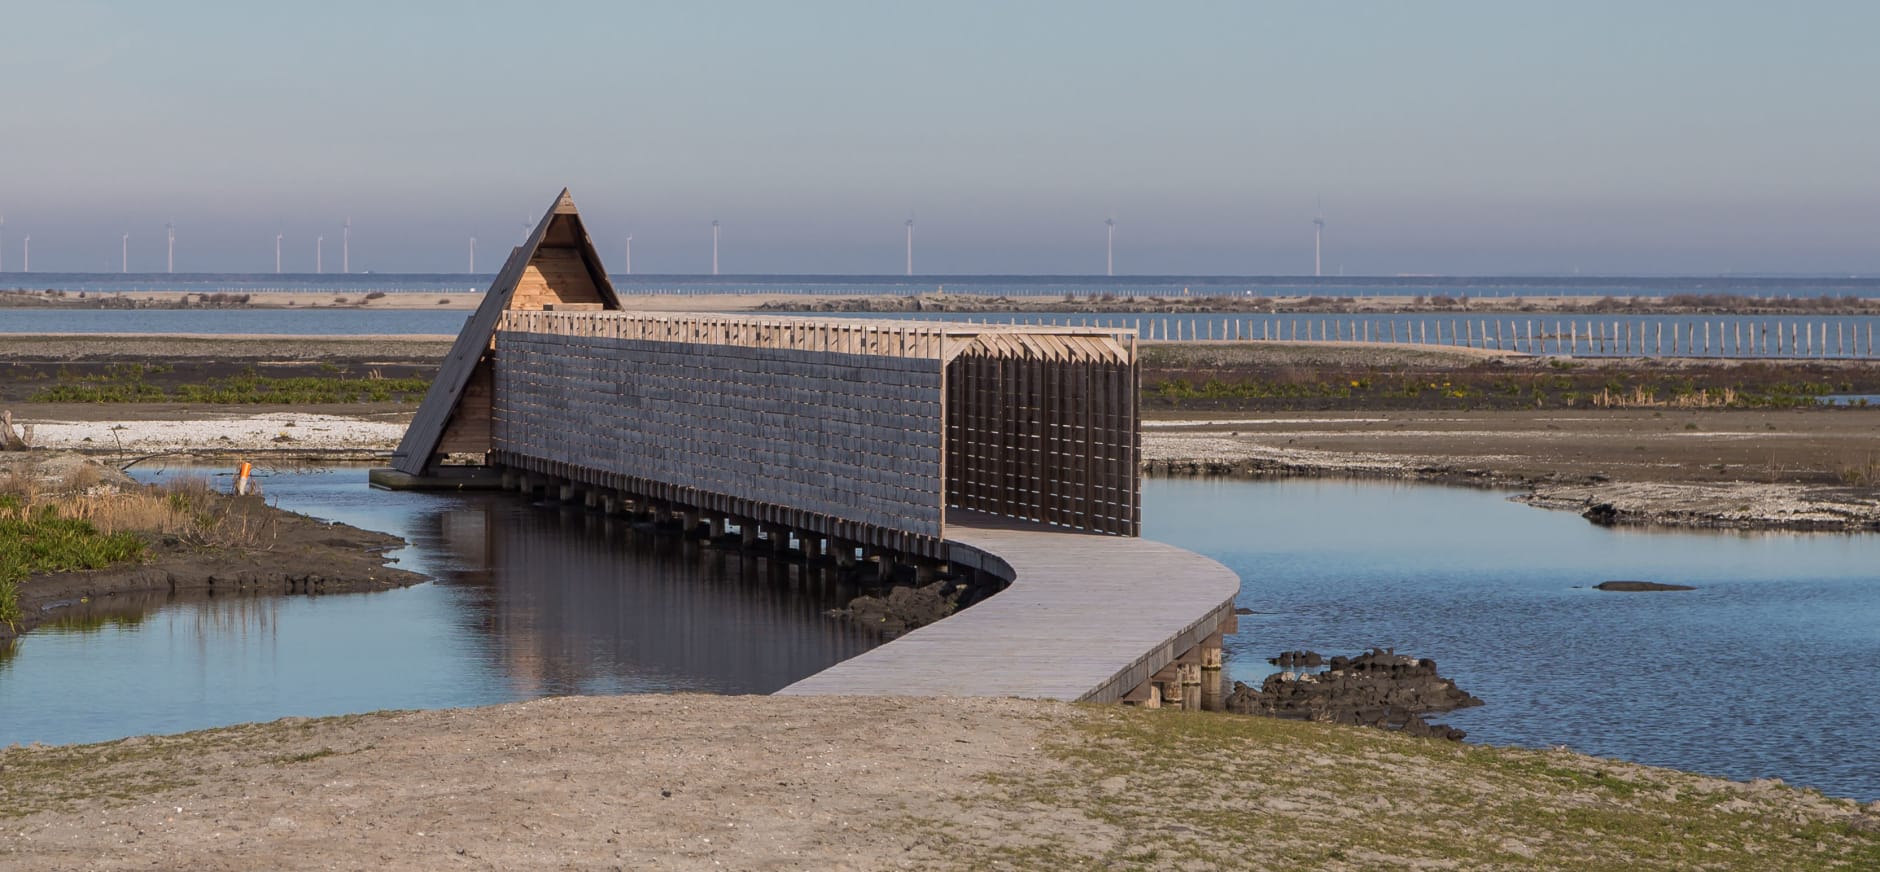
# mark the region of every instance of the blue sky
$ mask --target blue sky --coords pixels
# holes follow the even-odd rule
[[[5,270],[19,269],[21,236],[32,233],[34,270],[117,270],[120,233],[131,232],[132,269],[161,269],[164,221],[178,224],[178,270],[271,271],[275,232],[286,233],[287,270],[311,270],[315,235],[326,233],[331,266],[342,219],[353,219],[355,270],[463,270],[468,235],[480,234],[480,267],[493,270],[529,214],[570,186],[613,269],[631,232],[636,272],[707,272],[712,219],[722,220],[724,272],[900,273],[904,220],[916,218],[916,270],[925,273],[1101,273],[1105,217],[1116,216],[1118,273],[1309,274],[1314,198],[1324,197],[1328,273],[1557,273],[1880,272],[1880,31],[1880,4],[1862,2],[1014,3],[555,3],[532,10],[478,3],[0,2],[0,192]]]

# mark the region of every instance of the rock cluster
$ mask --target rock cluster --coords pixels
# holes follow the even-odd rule
[[[1315,667],[1322,666],[1325,662],[1321,654],[1311,651],[1288,651],[1268,660],[1269,663],[1285,668],[1298,667]]]
[[[1237,713],[1375,727],[1458,741],[1466,735],[1463,730],[1424,721],[1422,715],[1484,704],[1481,700],[1459,689],[1454,681],[1438,675],[1436,661],[1399,655],[1390,649],[1373,649],[1355,657],[1333,656],[1326,664],[1328,668],[1318,673],[1284,672],[1270,675],[1258,690],[1238,681],[1225,701],[1225,709]],[[1297,655],[1313,652],[1287,652],[1272,660],[1299,662]]]

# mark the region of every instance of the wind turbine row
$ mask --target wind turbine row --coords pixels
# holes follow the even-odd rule
[[[1314,229],[1314,277],[1322,277],[1322,252],[1323,234],[1326,224],[1321,200],[1312,222]],[[1114,276],[1114,251],[1116,218],[1105,218],[1106,241],[1105,276]],[[711,275],[720,275],[720,258],[721,222],[715,218],[711,223],[712,237]],[[905,274],[913,277],[913,240],[915,221],[911,217],[905,220]],[[176,230],[173,222],[166,222],[166,272],[174,273]],[[350,236],[351,224],[349,216],[342,223],[342,271],[350,274]],[[316,236],[315,273],[324,274],[324,234]],[[277,233],[275,239],[275,273],[283,273],[283,249],[284,233]],[[473,233],[468,240],[468,272],[474,274],[476,270],[476,252],[478,237]],[[129,232],[121,235],[121,272],[128,273],[128,250]],[[632,274],[632,234],[625,236],[625,274]],[[22,270],[30,270],[30,234],[22,238]],[[5,219],[0,214],[0,271],[4,271],[4,241]],[[525,214],[522,224],[524,242],[535,224]]]

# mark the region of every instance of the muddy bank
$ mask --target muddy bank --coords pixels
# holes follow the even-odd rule
[[[1414,463],[1373,456],[1338,455],[1321,452],[1279,452],[1274,456],[1148,461],[1144,466],[1145,475],[1172,477],[1214,476],[1252,478],[1279,477],[1344,477],[1388,479],[1457,486],[1526,490],[1513,499],[1536,507],[1572,511],[1599,525],[1715,529],[1865,532],[1880,531],[1880,496],[1873,487],[1795,484],[1652,482],[1617,482],[1592,479],[1566,483],[1479,466],[1462,467],[1440,462]]]
[[[96,570],[33,575],[19,587],[22,618],[12,630],[0,623],[0,638],[7,638],[60,618],[75,608],[108,609],[115,602],[148,594],[237,593],[318,594],[392,589],[424,581],[427,577],[388,565],[384,553],[405,544],[399,537],[323,521],[267,506],[261,497],[243,498],[238,509],[261,541],[257,547],[220,547],[171,536],[151,536],[145,558],[137,563]]]
[[[1868,409],[1762,411],[1721,410],[1668,412],[1646,410],[1419,412],[1394,412],[1162,418],[1145,422],[1143,453],[1147,475],[1264,477],[1309,476],[1373,478],[1508,489],[1532,505],[1588,513],[1599,523],[1703,528],[1880,531],[1880,461],[1873,441],[1880,414]]]
[[[1779,529],[1809,531],[1865,532],[1880,531],[1880,503],[1871,487],[1843,487],[1735,482],[1730,484],[1601,482],[1575,485],[1551,484],[1538,486],[1515,499],[1537,507],[1574,511],[1596,524],[1608,526],[1658,526],[1729,529]]]
[[[161,491],[138,485],[118,471],[75,454],[37,451],[0,453],[0,478],[5,479],[7,500],[39,510],[76,512],[97,530],[132,535],[142,546],[135,558],[106,568],[31,573],[17,584],[18,619],[0,623],[0,640],[76,613],[110,612],[155,595],[252,593],[315,594],[388,589],[426,580],[422,575],[388,565],[387,552],[404,544],[399,537],[308,517],[271,506],[264,495],[236,496],[218,493],[206,482],[191,483],[181,490]]]

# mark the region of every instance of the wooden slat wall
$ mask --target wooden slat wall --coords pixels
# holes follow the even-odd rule
[[[500,334],[495,373],[494,444],[502,459],[527,458],[655,486],[679,502],[707,509],[733,510],[764,521],[767,510],[787,510],[806,531],[842,536],[853,525],[938,540],[942,533],[940,359],[721,344],[715,342],[577,335],[582,320],[550,317],[561,313],[510,313]],[[596,334],[637,322],[630,316],[587,321]],[[562,326],[564,332],[531,332],[525,326],[537,322]],[[850,345],[861,338],[831,336],[831,340]]]
[[[1136,388],[1140,374],[1135,364],[961,356],[947,366],[947,506],[1096,532],[1132,536],[1140,533],[1140,434]]]
[[[942,536],[947,506],[1128,537],[1140,533],[1138,370],[1130,337],[1108,336],[1079,353],[1036,342],[1024,332],[966,337],[967,351],[954,355],[952,329],[933,324],[710,315],[512,310],[501,315],[491,406],[490,445],[503,462],[594,471],[692,495],[691,504],[707,509],[707,498],[803,513],[810,529],[845,537],[813,518],[874,531],[860,541],[891,530],[926,539]],[[449,446],[476,444],[474,426],[452,430]],[[475,417],[476,390],[466,390],[465,422]]]

